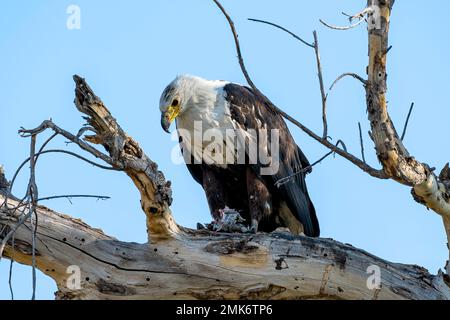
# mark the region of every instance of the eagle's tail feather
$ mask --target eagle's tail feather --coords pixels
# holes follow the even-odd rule
[[[290,197],[289,205],[291,210],[296,216],[303,225],[304,232],[307,236],[314,237],[320,237],[320,229],[318,221],[316,214],[315,208],[309,196],[306,184],[304,175],[299,175],[292,181],[286,185],[288,193]]]

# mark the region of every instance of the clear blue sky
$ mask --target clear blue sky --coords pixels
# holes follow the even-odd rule
[[[28,156],[28,142],[17,135],[18,127],[36,127],[42,120],[51,118],[62,127],[75,132],[84,123],[73,105],[73,73],[85,77],[126,131],[140,142],[149,156],[157,162],[173,184],[174,199],[173,212],[178,223],[190,227],[210,219],[203,191],[192,179],[184,166],[171,164],[170,155],[174,142],[160,129],[158,105],[160,92],[178,73],[189,73],[212,79],[222,79],[244,83],[236,58],[228,26],[212,1],[158,0],[150,1],[64,0],[1,0],[0,6],[0,160],[10,177],[20,162]],[[367,62],[367,34],[364,26],[347,32],[332,31],[320,25],[319,18],[338,24],[346,24],[342,11],[354,13],[362,9],[366,1],[314,1],[222,0],[235,20],[248,68],[255,82],[274,102],[317,132],[321,132],[321,105],[313,50],[277,30],[247,21],[248,17],[267,19],[284,25],[310,41],[315,28],[319,33],[326,86],[343,72],[354,72],[364,75]],[[447,256],[446,241],[440,217],[414,202],[408,189],[390,181],[376,181],[340,157],[323,161],[308,178],[310,193],[317,209],[323,236],[354,245],[391,261],[423,265],[434,273],[444,266]],[[448,140],[450,73],[450,54],[448,16],[450,1],[435,0],[426,6],[417,1],[396,1],[392,18],[391,41],[393,48],[389,54],[389,91],[390,111],[397,127],[401,129],[410,104],[414,100],[416,107],[405,142],[412,155],[440,169],[450,159]],[[109,195],[113,199],[106,201],[85,200],[55,201],[46,205],[76,217],[125,241],[146,242],[145,218],[140,208],[138,193],[125,174],[101,171],[62,155],[47,155],[40,159],[37,178],[41,195],[84,193]],[[363,88],[355,81],[348,79],[339,84],[329,98],[330,136],[344,140],[351,152],[360,155],[357,124],[360,120],[365,133],[369,130]],[[15,264],[14,287],[17,298],[29,299],[31,295],[31,268]],[[299,130],[291,127],[295,139],[312,161],[319,158],[327,151]],[[39,273],[36,296],[40,299],[53,299],[56,288],[51,279]],[[71,3],[81,7],[81,30],[66,29],[66,9]],[[0,262],[0,299],[8,299],[7,273],[10,261]],[[365,134],[367,161],[377,166],[372,145]],[[22,174],[15,189],[17,196],[25,192],[27,175]],[[51,146],[67,148],[61,138]]]

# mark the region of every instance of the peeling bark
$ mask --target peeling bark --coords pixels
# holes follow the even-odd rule
[[[380,1],[381,15],[381,29],[372,28],[369,32],[369,51],[368,82],[366,86],[367,111],[372,130],[371,134],[375,144],[378,158],[389,177],[402,184],[413,187],[415,199],[443,216],[450,217],[450,197],[448,165],[438,178],[427,164],[418,161],[410,155],[400,138],[389,115],[386,95],[387,91],[387,73],[386,68],[388,52],[388,41],[390,14],[394,0]],[[373,1],[369,0],[369,5]]]
[[[440,176],[436,176],[431,168],[427,164],[420,162],[410,155],[399,136],[389,115],[386,95],[387,91],[387,69],[386,71],[389,43],[389,32],[391,11],[395,0],[380,0],[378,4],[380,8],[381,29],[369,27],[369,50],[368,81],[366,85],[366,94],[368,117],[372,128],[371,136],[375,144],[378,158],[381,163],[386,174],[392,179],[400,183],[413,188],[412,193],[415,200],[443,217],[447,236],[450,242],[450,196],[449,169],[448,165],[444,168]],[[368,7],[373,4],[373,0],[368,0]],[[447,263],[447,274],[450,274],[450,269]]]

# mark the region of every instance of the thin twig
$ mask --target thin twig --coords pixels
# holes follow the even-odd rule
[[[404,126],[403,131],[401,136],[401,140],[403,141],[406,135],[409,122],[411,116],[414,108],[415,103],[413,102],[410,107]]]
[[[47,145],[58,135],[58,133],[54,133],[45,141],[39,150],[36,157],[35,161],[36,163],[39,157],[39,156]],[[10,184],[9,189],[9,193],[12,194],[12,188],[17,177],[20,171],[23,167],[30,159],[29,157],[28,159],[23,162],[16,171]]]
[[[237,33],[233,21],[225,9],[218,0],[213,0],[214,2],[222,12],[225,17],[227,20],[231,29],[234,39],[238,57],[239,63],[244,76],[245,77],[248,84],[260,95],[262,95],[262,93],[257,89],[247,71],[244,61],[242,57],[240,46]]]
[[[373,10],[371,7],[366,7],[365,9],[358,13],[354,15],[350,15],[343,12],[341,13],[344,15],[348,17],[351,24],[353,20],[357,19],[359,20],[355,23],[348,26],[338,26],[332,25],[322,20],[319,20],[322,24],[329,28],[336,30],[348,30],[356,27],[365,21],[364,16],[369,13]]]
[[[313,32],[314,42],[313,46],[294,33],[287,29],[277,24],[263,20],[255,19],[250,19],[248,20],[267,24],[273,26],[291,35],[296,39],[308,46],[314,48],[315,52],[318,74],[322,103],[322,112],[323,128],[323,132],[322,139],[327,139],[328,135],[327,112],[327,106],[328,94],[325,93],[325,89],[323,79],[323,73],[321,63],[320,52],[318,38],[316,30]],[[331,90],[338,81],[347,76],[351,76],[359,80],[366,86],[368,82],[358,75],[354,73],[345,73],[335,80],[333,84],[330,89]]]
[[[50,129],[59,134],[78,145],[82,150],[86,151],[95,157],[100,159],[112,166],[118,167],[116,163],[110,157],[96,149],[78,137],[63,129],[59,127],[50,120],[45,120],[41,125],[34,129],[28,130],[22,128],[19,132],[22,137],[30,137],[31,135],[40,133],[46,130],[46,129]]]
[[[322,139],[325,140],[328,138],[327,110],[327,104],[328,94],[325,94],[325,91],[323,83],[323,76],[320,57],[319,44],[316,31],[314,31],[314,44],[312,45],[308,43],[301,38],[297,35],[289,30],[277,24],[262,20],[252,19],[248,20],[264,23],[273,26],[282,30],[286,32],[303,43],[315,49],[319,81],[322,100],[322,108],[323,130],[323,134]],[[336,84],[336,83],[346,76],[350,76],[362,82],[365,87],[367,85],[367,81],[360,76],[354,73],[345,73],[339,77],[335,80],[330,88],[331,91]],[[345,143],[340,139],[336,145],[337,146],[342,145],[345,152],[348,152]],[[365,14],[365,11],[363,11],[355,16],[351,16],[351,19],[354,19]],[[363,147],[365,146],[361,145],[362,151],[363,162],[366,163]],[[361,136],[360,140],[363,138]]]
[[[334,30],[338,30],[343,31],[351,29],[356,27],[361,24],[361,23],[365,21],[364,19],[361,19],[357,22],[351,25],[347,26],[338,26],[332,25],[320,19],[319,21],[324,25],[329,28],[333,29]]]
[[[330,151],[318,160],[312,164],[295,173],[291,175],[278,180],[278,181],[275,182],[275,186],[279,188],[289,182],[290,180],[299,175],[304,174],[310,171],[312,168],[320,163],[334,153],[333,151]]]
[[[32,295],[31,299],[35,301],[36,285],[36,251],[35,253],[36,245],[36,236],[38,225],[36,208],[37,204],[38,194],[38,190],[36,182],[35,170],[36,164],[36,143],[37,135],[33,134],[31,137],[30,152],[30,177],[27,195],[29,197],[30,211],[29,209],[30,217],[30,221],[32,229],[32,291]],[[36,222],[33,222],[33,213],[36,217]],[[32,227],[34,223],[34,228]]]
[[[354,15],[347,14],[346,12],[341,12],[341,14],[349,18],[349,21],[352,21],[354,19]]]
[[[82,138],[80,137],[84,135],[84,132],[85,134],[88,130],[89,131],[95,132],[95,129],[90,126],[86,125],[87,126],[82,127],[78,132],[76,136],[78,138]]]
[[[112,170],[121,171],[122,168],[115,166],[111,158],[97,150],[87,143],[81,140],[79,136],[76,136],[61,128],[56,125],[50,120],[45,120],[41,125],[34,129],[28,130],[22,128],[19,132],[22,137],[30,137],[31,135],[40,133],[46,130],[46,129],[50,129],[54,131],[54,134],[44,143],[40,149],[36,154],[38,156],[42,154],[49,153],[56,153],[54,152],[69,154],[102,169],[108,170]],[[56,135],[61,135],[68,139],[79,146],[82,149],[86,151],[97,158],[98,158],[111,165],[112,167],[103,166],[81,156],[73,152],[62,150],[52,150],[42,151],[45,147]],[[19,173],[24,166],[30,159],[29,157],[19,166],[12,178],[9,188],[9,192],[12,193],[12,188],[17,177]]]
[[[58,136],[58,132],[57,134],[56,132],[52,134],[42,145],[38,151],[38,153],[43,152],[45,148],[54,138]],[[39,154],[38,156],[37,154],[35,162],[36,160],[36,163],[39,157]]]
[[[99,200],[105,200],[112,199],[108,196],[90,195],[60,195],[58,196],[51,196],[38,199],[38,201],[45,201],[57,199],[66,198],[93,198]]]
[[[237,33],[231,18],[218,0],[213,0],[213,1],[223,13],[229,24],[233,35],[237,53],[240,66],[244,76],[246,78],[247,82],[257,96],[267,103],[268,106],[289,121],[298,127],[312,138],[334,152],[351,162],[365,172],[374,177],[381,179],[386,179],[388,178],[386,174],[383,170],[378,170],[371,167],[361,160],[336,146],[331,143],[328,139],[324,139],[305,126],[288,114],[276,106],[255,86],[248,73],[242,56]]]
[[[38,225],[38,218],[36,208],[39,200],[49,200],[59,198],[82,197],[90,197],[100,199],[109,199],[109,197],[103,196],[79,195],[71,195],[47,197],[38,199],[37,186],[35,180],[35,171],[36,163],[40,155],[50,153],[64,153],[75,157],[102,169],[120,171],[121,169],[117,167],[110,167],[101,165],[70,151],[56,149],[54,150],[44,150],[50,141],[60,134],[77,144],[84,150],[112,165],[114,161],[77,137],[62,129],[55,125],[52,121],[46,120],[38,128],[31,130],[27,130],[23,129],[19,131],[22,137],[31,137],[30,157],[23,162],[16,171],[10,184],[9,189],[10,194],[15,181],[22,168],[30,161],[30,177],[26,197],[20,201],[18,206],[13,209],[13,215],[17,209],[23,206],[23,201],[27,198],[25,205],[29,207],[27,214],[23,213],[19,218],[17,223],[3,239],[0,248],[0,260],[6,245],[21,225],[22,226],[29,218],[31,222],[32,242],[33,287],[32,299],[35,300],[36,284],[36,259],[35,255],[36,237]],[[54,132],[43,144],[37,153],[36,150],[36,136],[48,128],[52,129]],[[6,198],[2,205],[8,202]],[[33,222],[33,213],[36,219]]]
[[[9,269],[9,277],[8,282],[11,298],[11,300],[14,300],[14,292],[12,283],[13,267],[14,261],[15,260],[11,259]],[[12,247],[14,251],[14,238],[13,236],[12,243]]]
[[[363,161],[366,163],[365,155],[364,144],[362,132],[361,124],[362,123],[358,122],[359,134],[360,141],[361,153]]]
[[[36,212],[38,193],[35,176],[36,154],[36,134],[31,135],[30,152],[30,177],[26,196],[27,200],[28,212],[27,214],[23,213],[19,219],[17,224],[3,239],[0,248],[0,260],[5,247],[9,239],[13,238],[16,231],[22,225],[30,218],[32,229],[32,284],[33,290],[31,299],[35,301],[36,285],[36,257],[35,253],[36,245],[36,237],[38,225],[37,212]],[[12,286],[10,283],[10,290],[13,295]],[[35,216],[35,220],[33,223],[33,212]],[[12,266],[10,266],[10,272],[12,272]],[[19,208],[15,208],[14,212],[18,209]]]
[[[285,28],[277,24],[268,21],[257,19],[251,18],[247,19],[250,21],[257,22],[265,24],[270,25],[279,29],[289,34],[307,46],[313,48],[315,48],[314,44],[312,44],[304,40],[296,34]]]
[[[97,163],[75,153],[70,151],[59,149],[49,149],[51,150],[46,150],[36,153],[36,157],[37,157],[43,154],[52,153],[61,153],[70,155],[90,164],[94,166],[105,170],[120,171],[121,171],[121,169],[112,167],[105,166]],[[16,171],[11,182],[10,189],[10,193],[12,190],[12,186],[13,186],[16,179],[21,170],[30,160],[30,158],[28,158],[22,162]]]
[[[67,195],[62,195],[45,197],[37,199],[37,202],[53,200],[58,199],[68,199],[71,204],[72,204],[71,199],[74,198],[93,198],[99,200],[108,200],[112,198],[108,196],[92,195],[73,195],[69,194]],[[26,206],[29,203],[23,203],[19,204],[15,207],[12,209],[16,210],[19,208]]]
[[[393,47],[391,44],[387,49],[385,55],[386,55],[390,52]]]
[[[35,155],[37,155],[49,153],[61,153],[70,155],[90,164],[94,166],[105,170],[118,171],[122,171],[122,169],[113,167],[105,166],[97,163],[77,154],[73,152],[65,150],[59,149],[51,149],[49,150],[45,150]]]
[[[323,133],[322,137],[323,139],[327,139],[328,135],[327,112],[327,99],[328,95],[325,93],[325,89],[323,80],[323,76],[321,62],[319,46],[318,38],[317,33],[316,31],[313,32],[314,40],[314,46],[316,58],[317,67],[318,71],[318,76],[319,82],[322,101],[322,111],[323,129]]]
[[[338,82],[344,78],[349,76],[354,78],[358,80],[365,86],[367,86],[368,82],[368,81],[362,78],[362,77],[355,73],[345,73],[341,75],[333,82],[334,83],[330,86],[329,90],[331,91]]]
[[[372,11],[373,9],[369,7],[366,7],[360,12],[356,14],[352,15],[348,14],[344,12],[342,12],[343,15],[347,17],[348,17],[350,22],[354,20],[355,19],[360,19],[364,18],[364,16]]]
[[[319,82],[321,94],[322,104],[323,133],[322,138],[326,139],[328,135],[327,112],[327,100],[328,96],[325,92],[321,62],[319,45],[317,33],[316,31],[313,32],[314,40],[313,44],[308,43],[296,34],[289,30],[277,24],[268,21],[256,19],[248,19],[248,20],[265,24],[275,27],[289,34],[304,44],[314,49],[316,58],[318,73]]]
[[[343,140],[338,140],[336,144],[336,146],[337,146],[341,145],[345,152],[348,152],[348,150],[346,146],[346,145]]]

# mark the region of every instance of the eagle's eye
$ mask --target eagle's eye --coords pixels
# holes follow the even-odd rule
[[[179,104],[179,100],[175,99],[174,99],[172,103],[172,107],[177,107]]]

